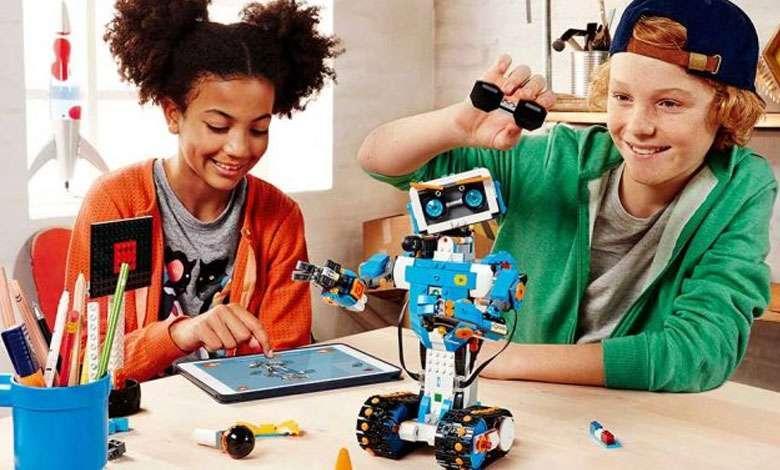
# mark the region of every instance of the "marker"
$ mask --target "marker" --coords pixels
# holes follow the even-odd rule
[[[589,431],[592,437],[598,442],[605,447],[610,448],[621,447],[620,443],[614,436],[611,432],[607,430],[597,421],[592,421],[589,427]]]
[[[44,387],[45,383],[38,363],[33,353],[29,343],[25,324],[20,324],[4,331],[0,334],[8,352],[10,358],[18,377],[17,380],[21,384],[33,387]]]

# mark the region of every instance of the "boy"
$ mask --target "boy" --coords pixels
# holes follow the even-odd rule
[[[763,110],[763,102],[755,95],[754,82],[758,51],[756,31],[745,13],[726,0],[636,0],[628,6],[616,30],[609,63],[595,76],[592,99],[606,101],[607,126],[576,130],[559,124],[544,135],[524,136],[506,112],[483,113],[466,102],[380,126],[367,137],[359,152],[360,163],[377,178],[404,189],[412,181],[423,181],[478,166],[486,167],[501,184],[508,207],[493,249],[510,251],[529,275],[528,290],[514,338],[515,343],[483,373],[488,377],[533,380],[651,390],[697,391],[715,388],[726,380],[744,355],[752,319],[760,314],[768,303],[770,271],[764,261],[769,248],[768,226],[777,187],[768,163],[743,146]],[[532,99],[549,109],[555,97],[544,88],[544,79],[523,65],[508,72],[511,59],[504,55],[481,79],[498,84],[509,100]]]

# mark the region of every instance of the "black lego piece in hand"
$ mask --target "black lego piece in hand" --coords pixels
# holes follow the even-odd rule
[[[491,112],[499,108],[513,115],[515,123],[520,127],[529,130],[534,130],[540,127],[543,123],[546,117],[547,113],[546,109],[534,101],[526,100],[521,100],[516,103],[504,100],[504,95],[500,88],[491,83],[480,80],[477,80],[470,94],[470,98],[474,107],[486,112]]]

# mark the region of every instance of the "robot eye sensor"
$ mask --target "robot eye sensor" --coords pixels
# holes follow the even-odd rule
[[[497,186],[489,172],[483,168],[477,168],[465,172],[422,183],[414,183],[410,190],[410,211],[417,227],[417,233],[432,234],[492,219],[501,213],[503,206]]]

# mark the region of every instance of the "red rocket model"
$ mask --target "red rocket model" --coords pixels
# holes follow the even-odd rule
[[[56,160],[60,170],[60,175],[67,191],[73,178],[77,158],[83,158],[103,172],[108,171],[108,167],[92,145],[80,135],[79,128],[81,115],[80,96],[80,88],[71,75],[70,63],[71,55],[70,26],[67,4],[62,0],[53,45],[53,62],[51,66],[49,95],[50,103],[50,114],[53,130],[53,137],[35,158],[28,172],[28,178],[33,176],[48,160]]]

